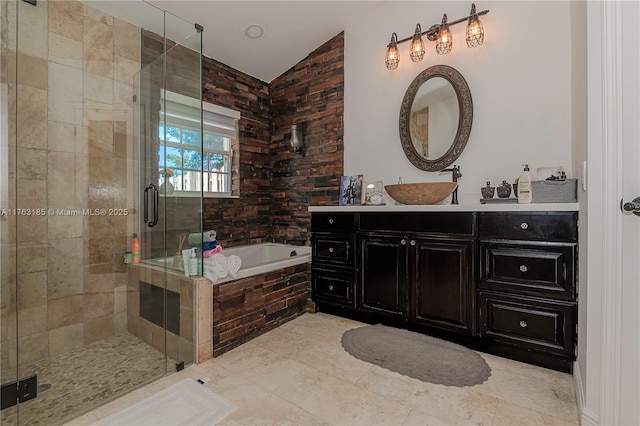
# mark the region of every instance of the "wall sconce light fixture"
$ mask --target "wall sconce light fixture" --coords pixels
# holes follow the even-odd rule
[[[414,35],[412,39],[410,57],[414,62],[418,62],[422,60],[425,54],[425,48],[424,43],[422,39],[422,31],[419,22],[416,26]]]
[[[397,36],[395,32],[392,34],[390,43],[387,46],[387,54],[385,60],[386,65],[388,70],[397,69],[399,62],[399,51],[397,47]]]
[[[436,52],[439,54],[445,54],[450,52],[452,48],[452,35],[449,27],[467,21],[466,38],[468,48],[480,46],[484,40],[484,30],[482,24],[479,19],[479,16],[489,13],[489,9],[477,13],[475,5],[473,2],[469,16],[448,22],[446,13],[443,15],[442,23],[433,25],[427,30],[422,32],[420,24],[417,24],[415,32],[413,36],[398,40],[395,32],[392,34],[391,41],[387,46],[387,54],[385,58],[385,62],[387,69],[392,70],[397,68],[399,63],[399,51],[397,45],[411,40],[411,46],[410,57],[415,62],[421,61],[425,55],[425,48],[422,36],[426,35],[427,40],[436,42]]]
[[[304,146],[301,129],[299,129],[297,125],[293,124],[291,127],[291,138],[290,140],[291,150],[294,154],[298,153],[302,153]]]
[[[450,52],[452,48],[452,37],[447,20],[447,15],[443,14],[442,22],[440,25],[437,36],[436,48],[437,54],[446,54]]]

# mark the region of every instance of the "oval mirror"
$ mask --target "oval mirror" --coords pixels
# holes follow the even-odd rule
[[[468,85],[461,74],[453,68],[445,65],[435,65],[420,73],[409,86],[403,100],[400,113],[400,138],[404,152],[413,165],[424,171],[439,171],[451,165],[461,154],[468,140],[471,128],[473,113],[472,99]]]

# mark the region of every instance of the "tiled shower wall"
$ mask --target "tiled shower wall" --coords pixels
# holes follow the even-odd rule
[[[126,330],[126,271],[122,256],[127,247],[127,237],[133,228],[133,215],[117,215],[109,209],[129,208],[133,206],[132,186],[133,76],[139,69],[139,29],[77,1],[39,1],[36,7],[19,1],[19,52],[16,57],[15,42],[9,56],[9,208],[45,209],[46,215],[14,217],[3,251],[11,257],[5,264],[9,266],[6,298],[2,300],[2,347],[3,373],[16,364],[15,349],[10,346],[18,338],[21,365],[67,352]],[[90,216],[77,212],[83,209],[106,209],[105,213]],[[18,308],[19,333],[16,337],[15,311]],[[9,19],[15,19],[15,6],[9,9]]]

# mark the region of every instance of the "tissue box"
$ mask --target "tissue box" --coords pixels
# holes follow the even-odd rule
[[[577,179],[569,179],[562,181],[532,181],[532,202],[537,203],[568,203],[577,202]]]

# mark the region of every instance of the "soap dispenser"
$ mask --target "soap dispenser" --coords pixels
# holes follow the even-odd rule
[[[532,182],[534,179],[533,174],[530,170],[528,165],[525,163],[523,173],[518,177],[517,193],[518,203],[532,203]]]

